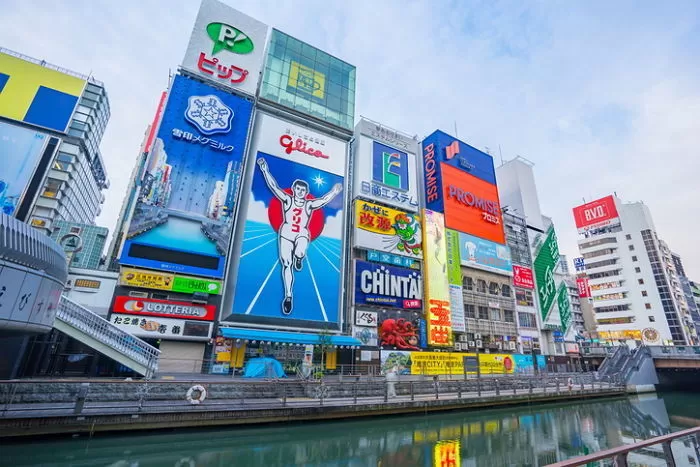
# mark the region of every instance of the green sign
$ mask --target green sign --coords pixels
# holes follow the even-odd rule
[[[223,23],[210,23],[206,28],[208,35],[214,42],[212,56],[224,49],[233,53],[240,54],[247,54],[253,51],[254,45],[252,41],[246,34],[234,27]]]
[[[462,285],[462,281],[460,261],[459,236],[458,232],[450,229],[446,229],[447,257],[447,267],[448,281],[450,285]]]
[[[569,296],[568,291],[566,284],[562,282],[559,287],[557,299],[561,323],[562,332],[565,334],[568,329],[570,325],[571,319],[571,308]]]
[[[545,321],[551,309],[557,294],[556,286],[554,276],[554,272],[559,259],[559,252],[556,235],[553,226],[550,226],[546,238],[538,252],[537,256],[534,262],[534,267],[538,296],[541,312],[542,320]]]
[[[201,292],[213,295],[219,295],[221,292],[221,282],[219,281],[180,276],[175,276],[171,290],[174,292],[185,293]]]

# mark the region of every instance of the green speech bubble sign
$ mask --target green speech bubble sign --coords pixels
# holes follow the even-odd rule
[[[208,35],[214,42],[212,53],[214,55],[224,49],[237,54],[247,54],[253,51],[254,47],[252,40],[244,33],[235,27],[222,23],[210,23],[206,28]]]

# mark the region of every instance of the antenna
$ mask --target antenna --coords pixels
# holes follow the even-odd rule
[[[502,153],[501,146],[500,144],[498,145],[499,149],[499,153],[500,157],[501,165],[503,165],[503,158]]]
[[[458,133],[456,120],[454,121],[455,137],[458,138],[459,138]]]

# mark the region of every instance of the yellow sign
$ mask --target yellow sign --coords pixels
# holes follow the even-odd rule
[[[171,290],[174,279],[174,274],[155,272],[151,271],[126,268],[122,268],[120,278],[120,284],[129,286],[163,290]]]
[[[84,279],[76,279],[74,282],[74,286],[78,288],[84,288],[99,289],[101,285],[101,281],[96,280]]]
[[[451,440],[449,441],[441,441],[437,443],[434,448],[434,467],[461,467],[461,445],[459,440]]]
[[[479,354],[479,366],[481,374],[510,374],[514,372],[515,368],[515,364],[512,355],[504,354]]]
[[[446,233],[443,214],[423,209],[423,222],[424,273],[426,317],[428,332],[428,344],[432,346],[451,346],[453,342],[449,289],[447,270],[447,250]]]
[[[295,61],[291,61],[290,70],[288,82],[288,86],[295,88],[309,94],[314,97],[319,99],[323,99],[325,95],[325,75],[309,67],[303,65]]]
[[[621,330],[619,331],[598,331],[598,335],[600,339],[617,340],[642,340],[642,334],[640,330]]]
[[[355,244],[359,247],[377,250],[381,252],[418,258],[422,258],[422,240],[419,215],[389,208],[357,199],[355,203]]]
[[[63,132],[66,128],[85,86],[85,80],[74,76],[69,75],[11,55],[0,53],[0,116]]]
[[[476,353],[434,352],[411,352],[410,356],[411,364],[411,375],[460,375],[464,373],[464,357],[476,357]],[[515,363],[513,355],[505,354],[479,354],[478,358],[479,362],[479,369],[482,375],[493,374],[512,374],[515,370]],[[468,375],[477,373],[469,371]]]

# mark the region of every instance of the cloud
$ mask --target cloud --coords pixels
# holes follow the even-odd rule
[[[246,220],[263,223],[269,225],[268,210],[267,206],[261,201],[257,201],[253,200],[251,195],[251,198],[248,204],[248,208]]]
[[[343,230],[343,221],[344,211],[340,210],[333,216],[327,216],[325,220],[325,225],[322,236],[339,239],[342,238]]]

